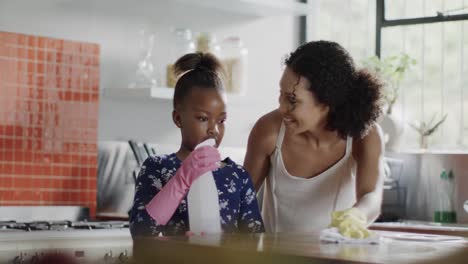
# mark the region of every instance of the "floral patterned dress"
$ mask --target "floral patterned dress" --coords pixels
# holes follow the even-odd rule
[[[150,201],[175,174],[181,163],[175,153],[168,155],[151,157],[146,160],[142,166],[135,187],[135,194],[133,206],[129,213],[130,219],[130,230],[133,237],[138,236],[155,236],[161,233],[164,235],[182,235],[189,230],[189,224],[187,202],[187,197],[183,199],[174,214],[166,225],[160,225],[146,212],[145,207]],[[254,187],[250,177],[246,170],[241,166],[236,164],[231,159],[227,158],[223,161],[225,166],[212,172],[218,189],[221,225],[222,230],[226,233],[245,232],[257,233],[258,232],[264,232],[264,226],[259,210]]]

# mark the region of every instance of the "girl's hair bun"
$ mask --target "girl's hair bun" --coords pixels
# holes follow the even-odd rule
[[[215,56],[210,53],[204,53],[198,52],[196,53],[190,53],[183,56],[177,60],[175,64],[174,69],[176,76],[182,75],[182,74],[192,70],[209,71],[216,72],[220,72],[222,69],[221,63],[219,61]]]

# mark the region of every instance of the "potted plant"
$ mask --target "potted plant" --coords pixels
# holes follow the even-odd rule
[[[428,148],[428,137],[434,133],[443,123],[446,119],[447,115],[446,113],[441,119],[437,120],[435,118],[436,115],[433,116],[429,122],[421,121],[422,122],[417,121],[413,123],[409,125],[418,132],[420,136],[420,147],[423,151],[424,150]]]
[[[402,54],[389,56],[384,58],[380,58],[376,56],[370,57],[363,61],[364,68],[365,67],[378,75],[384,83],[384,88],[383,99],[387,107],[385,112],[388,116],[392,113],[393,107],[398,98],[400,88],[400,84],[401,80],[405,77],[405,74],[411,65],[416,65],[416,60],[412,58],[408,55],[404,53],[400,53]]]
[[[363,66],[380,77],[383,83],[383,100],[386,108],[380,124],[385,134],[386,149],[395,151],[399,150],[400,138],[403,131],[403,127],[399,121],[392,114],[393,108],[398,98],[400,90],[400,83],[404,78],[411,66],[416,64],[416,60],[404,53],[401,54],[389,56],[382,58],[375,56],[369,57],[363,61]]]

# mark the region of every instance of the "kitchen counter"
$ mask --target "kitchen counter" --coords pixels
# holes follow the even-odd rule
[[[419,221],[407,220],[409,221],[397,222],[389,222],[373,223],[370,227],[370,229],[374,230],[395,231],[404,232],[419,233],[423,233],[443,235],[460,236],[468,238],[468,224],[454,224],[444,223],[444,224],[433,222]]]
[[[433,235],[425,235],[410,233],[398,232],[378,231],[382,238],[379,244],[373,245],[369,244],[363,245],[326,243],[319,240],[319,232],[301,233],[253,234],[244,235],[238,234],[211,235],[186,237],[160,237],[136,239],[134,245],[134,253],[137,257],[137,263],[153,262],[159,259],[163,263],[189,263],[194,261],[198,263],[403,263],[435,261],[434,263],[441,262],[440,258],[450,255],[464,254],[464,262],[468,256],[468,239],[461,237]],[[452,258],[449,263],[458,263]]]

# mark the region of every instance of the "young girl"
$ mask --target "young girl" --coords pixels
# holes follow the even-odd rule
[[[182,56],[175,64],[176,75],[181,75],[176,84],[173,101],[173,121],[180,130],[182,138],[180,149],[175,153],[168,155],[150,157],[143,164],[136,183],[136,189],[133,206],[130,212],[130,230],[133,237],[139,236],[170,235],[182,235],[190,230],[190,221],[188,217],[188,206],[186,196],[193,181],[206,172],[213,171],[213,176],[218,190],[221,225],[223,232],[263,232],[264,228],[257,202],[254,188],[250,177],[245,169],[228,158],[220,162],[220,154],[215,147],[205,146],[194,149],[198,144],[210,138],[214,139],[217,147],[221,143],[224,133],[224,124],[227,115],[226,111],[225,96],[222,82],[218,74],[221,68],[219,61],[212,54],[193,53]]]

